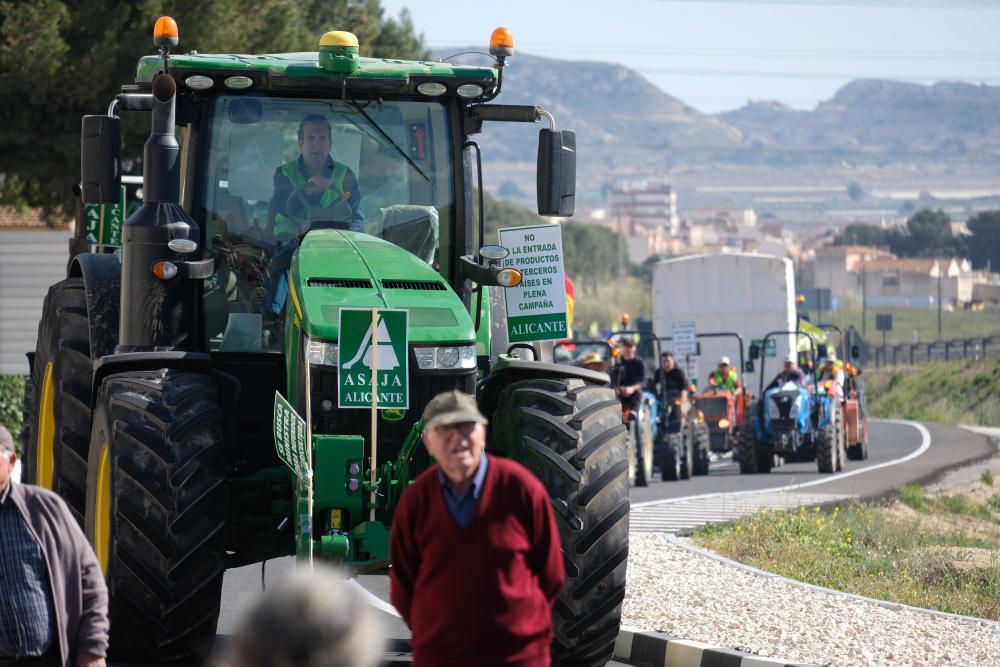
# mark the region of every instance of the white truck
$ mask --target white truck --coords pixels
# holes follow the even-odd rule
[[[790,259],[757,254],[721,253],[688,256],[661,261],[654,266],[652,303],[654,332],[660,337],[670,337],[676,322],[694,322],[696,334],[715,332],[736,332],[742,337],[748,360],[750,345],[772,331],[794,331],[797,323],[793,264]],[[732,337],[699,337],[700,354],[688,365],[697,370],[696,382],[699,392],[706,387],[708,375],[722,356],[728,356],[734,368],[740,365],[738,342]],[[782,361],[789,352],[794,350],[794,335],[772,337],[773,342],[760,352],[766,356],[765,384],[780,370]],[[738,368],[742,384],[757,395],[762,359],[757,359],[752,374]],[[678,355],[678,365],[684,367],[685,355]],[[662,342],[663,351],[672,349],[670,342]]]

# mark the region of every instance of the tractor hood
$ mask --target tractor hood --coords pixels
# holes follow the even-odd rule
[[[339,312],[341,308],[406,309],[409,313],[409,338],[412,343],[474,343],[475,337],[472,320],[460,299],[440,274],[426,263],[400,246],[364,233],[326,229],[313,231],[305,236],[292,261],[293,307],[298,308],[303,330],[311,337],[326,340],[338,340]]]

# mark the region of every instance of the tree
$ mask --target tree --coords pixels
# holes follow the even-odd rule
[[[907,255],[933,257],[951,254],[955,252],[956,246],[951,226],[951,218],[942,210],[922,209],[909,218],[907,222],[908,237],[906,241]]]
[[[0,204],[40,206],[50,213],[73,210],[72,186],[78,181],[80,116],[103,112],[122,84],[132,81],[138,57],[155,52],[150,37],[155,18],[166,13],[179,21],[182,52],[233,53],[315,51],[320,36],[328,30],[348,28],[358,36],[362,55],[421,59],[429,56],[421,35],[417,35],[406,11],[398,19],[384,18],[379,0],[109,0],[87,3],[64,0],[0,0],[0,98],[7,102],[0,106]],[[123,118],[123,158],[138,163],[149,127],[148,117],[134,113]]]
[[[982,212],[971,218],[967,223],[970,234],[967,245],[967,252],[975,268],[980,269],[1000,270],[1000,210]]]

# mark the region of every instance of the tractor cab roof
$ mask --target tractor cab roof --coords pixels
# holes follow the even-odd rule
[[[309,91],[326,90],[342,92],[345,84],[352,89],[391,94],[456,95],[475,98],[480,94],[468,95],[469,88],[458,91],[459,87],[471,84],[478,86],[485,94],[491,92],[497,83],[497,70],[493,67],[458,65],[445,62],[403,60],[359,57],[357,69],[349,74],[332,73],[320,65],[320,52],[251,55],[235,54],[201,54],[193,53],[169,56],[171,72],[182,88],[206,91]],[[139,88],[147,88],[156,74],[162,70],[163,60],[158,56],[150,55],[139,59],[135,81]],[[199,80],[187,81],[198,74]],[[435,83],[439,86],[421,86]]]

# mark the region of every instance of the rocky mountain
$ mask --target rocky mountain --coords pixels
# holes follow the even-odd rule
[[[778,101],[755,102],[737,110],[714,115],[701,113],[624,66],[598,62],[566,61],[533,56],[518,52],[505,70],[503,91],[495,103],[534,104],[554,114],[559,127],[576,129],[578,146],[578,203],[600,206],[608,183],[620,178],[669,175],[681,191],[723,184],[803,181],[846,182],[867,179],[865,186],[927,188],[951,174],[981,174],[983,182],[1000,182],[1000,87],[949,82],[925,85],[879,80],[858,80],[848,84],[812,111],[797,111]],[[538,125],[491,123],[477,139],[483,148],[488,187],[506,197],[528,202],[534,194],[534,161]],[[478,64],[489,63],[488,55],[463,55],[450,60]],[[440,50],[435,58],[473,49]],[[738,206],[747,204],[733,199],[719,204]],[[875,183],[878,178],[899,181]]]
[[[856,158],[909,159],[924,157],[966,157],[978,159],[1000,156],[1000,86],[975,85],[951,82],[926,85],[880,80],[857,80],[844,86],[829,100],[820,104],[813,112],[794,111],[779,103],[754,103],[734,111],[719,114],[718,118],[740,131],[751,146],[772,148],[777,152],[820,151],[834,157],[852,156]]]

